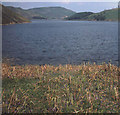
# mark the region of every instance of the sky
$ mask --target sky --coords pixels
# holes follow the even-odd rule
[[[2,3],[3,5],[8,6],[20,7],[24,9],[26,9],[38,7],[44,7],[59,6],[64,7],[68,9],[70,9],[76,12],[83,12],[87,11],[96,12],[94,13],[109,9],[116,8],[118,7],[118,2],[70,2],[70,0],[65,0],[62,2],[32,2],[34,0],[31,0],[31,2],[11,2],[9,1],[11,0],[7,0],[10,2],[3,2]]]

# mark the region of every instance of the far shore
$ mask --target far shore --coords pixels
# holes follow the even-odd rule
[[[32,21],[28,22],[16,23],[15,22],[4,24],[0,24],[1,25],[7,25],[18,24],[30,23],[32,23],[30,22]]]
[[[54,20],[67,21],[90,21],[103,22],[118,22],[118,20],[114,21],[116,20],[97,20],[99,21],[95,20],[72,20],[60,19],[34,19],[30,20],[30,22],[15,23],[14,22],[7,24],[9,23],[5,24],[0,24],[1,25],[7,25],[18,24],[31,23],[32,23],[32,20],[46,20],[46,21],[50,20]]]

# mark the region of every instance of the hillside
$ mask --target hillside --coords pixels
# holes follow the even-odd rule
[[[71,10],[65,9],[67,8],[59,7],[43,7],[39,8],[35,8],[27,10],[29,12],[31,12],[32,16],[34,14],[38,15],[42,15],[42,16],[47,18],[50,19],[61,19],[66,17],[69,16],[74,15],[72,14],[76,13]]]
[[[2,24],[11,24],[20,23],[31,22],[29,20],[25,18],[14,12],[2,5],[0,5],[0,7],[2,7],[2,11],[1,10],[2,14]],[[0,9],[1,9],[1,8],[0,8]]]
[[[15,12],[20,15],[28,19],[31,19],[31,14],[29,13],[25,10],[19,7],[17,7],[7,6],[7,8],[14,12]]]
[[[35,13],[30,12],[32,11],[25,10],[19,7],[18,8],[16,7],[9,6],[6,8],[8,8],[14,12],[15,12],[20,15],[28,19],[46,19],[46,18],[42,16]]]
[[[46,7],[34,8],[26,10],[21,8],[17,8],[8,6],[9,9],[25,17],[29,19],[35,19],[33,18],[42,19],[62,19],[68,16],[70,16],[76,13],[71,10],[61,7]]]
[[[89,20],[104,21],[117,21],[118,19],[118,8],[114,8],[116,9],[105,10],[101,12],[97,13],[91,13],[90,15],[90,12],[87,12],[77,13],[65,19],[70,20]]]
[[[117,21],[118,19],[118,9],[116,8],[117,9],[112,9],[103,11],[99,13],[91,14],[93,15],[88,16],[88,20],[95,20],[100,21],[98,20],[112,21]]]
[[[81,18],[81,20],[85,19],[90,15],[94,13],[90,12],[79,12],[81,13],[77,13],[71,16],[66,18],[66,19],[71,20],[80,20]]]

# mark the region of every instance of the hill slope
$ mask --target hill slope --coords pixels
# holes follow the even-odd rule
[[[31,14],[30,14],[25,10],[19,7],[17,7],[7,6],[7,8],[14,12],[15,12],[20,15],[28,19],[30,19],[31,15],[30,17]]]
[[[29,20],[12,11],[6,7],[2,5],[0,5],[0,7],[2,7],[2,11],[1,10],[2,14],[2,24],[11,24],[20,23],[31,22]],[[0,8],[0,9],[1,9],[1,8]]]
[[[71,16],[66,18],[66,19],[71,20],[81,20],[85,19],[90,15],[94,13],[90,12],[79,12],[81,13],[77,13]]]
[[[41,19],[45,19],[45,17],[44,17],[39,14],[39,15],[35,13],[30,12],[32,11],[25,10],[19,7],[16,7],[8,6],[6,7],[13,11],[22,16],[28,19],[33,19],[35,18],[39,19],[37,18]]]
[[[29,13],[30,11],[33,16],[33,14],[40,15],[49,19],[62,19],[68,16],[70,16],[76,13],[71,10],[69,10],[65,8],[61,7],[42,7],[40,8],[35,8],[27,10]]]
[[[99,13],[91,14],[93,15],[88,16],[88,20],[95,20],[100,21],[98,20],[112,21],[117,21],[118,19],[118,8],[114,9],[112,9],[103,11]]]
[[[91,13],[90,15],[90,12],[87,12],[77,13],[65,19],[72,20],[89,20],[104,21],[117,21],[118,19],[118,8],[116,8],[114,9],[107,10],[97,13]]]
[[[34,8],[26,10],[25,10],[21,8],[17,8],[8,6],[9,9],[25,17],[29,19],[39,18],[40,19],[62,19],[68,16],[70,16],[74,14],[76,13],[71,10],[61,7],[46,7]]]

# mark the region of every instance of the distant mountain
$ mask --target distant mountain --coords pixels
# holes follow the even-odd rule
[[[64,18],[72,15],[76,13],[71,10],[65,9],[67,8],[59,7],[42,7],[40,8],[35,8],[27,10],[27,11],[32,13],[33,14],[40,15],[49,19],[63,19]]]
[[[79,12],[81,13],[77,13],[71,16],[66,18],[66,19],[71,20],[83,20],[87,19],[89,15],[94,14],[91,12]]]
[[[75,20],[87,20],[92,21],[90,20],[101,21],[117,21],[118,19],[118,8],[108,10],[104,10],[104,11],[98,13],[88,12],[83,12],[77,13],[71,10],[61,7],[45,7],[35,8],[27,9],[23,9],[19,7],[15,7],[7,6],[7,8],[3,6],[3,12],[2,10],[4,21],[3,19],[3,23],[16,23],[28,21],[27,19],[57,19]]]
[[[90,20],[101,21],[117,21],[118,19],[118,8],[114,8],[116,9],[105,10],[101,12],[97,13],[87,12],[77,13],[65,19],[70,20],[88,20],[92,21]]]
[[[2,12],[2,20],[2,24],[11,24],[20,23],[31,22],[29,20],[12,11],[6,7],[0,4],[0,7],[3,7],[1,8],[0,9],[2,9],[2,11],[1,10],[0,12]]]
[[[34,8],[26,10],[21,8],[17,8],[8,6],[9,9],[25,17],[25,18],[32,19],[64,19],[64,18],[72,15],[76,13],[76,12],[73,11],[62,7],[46,7]]]

